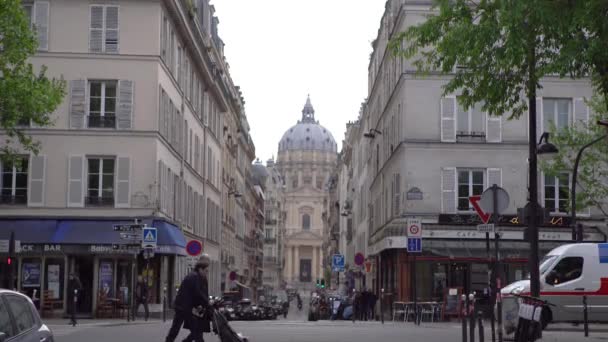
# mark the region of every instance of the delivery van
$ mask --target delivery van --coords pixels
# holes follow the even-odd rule
[[[551,322],[583,322],[583,296],[587,296],[588,316],[589,322],[608,322],[608,243],[580,243],[563,245],[554,249],[547,254],[540,263],[540,297],[556,306],[544,308],[541,317],[543,326]],[[523,280],[510,284],[501,290],[506,309],[510,311],[506,313],[509,319],[516,319],[516,308],[512,305],[517,302],[512,294],[530,295],[530,280]]]

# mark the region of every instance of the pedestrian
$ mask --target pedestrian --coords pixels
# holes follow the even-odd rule
[[[370,297],[370,293],[367,288],[364,288],[363,292],[362,293],[362,320],[367,321],[369,316]]]
[[[369,296],[369,316],[371,320],[375,320],[375,309],[378,298],[375,293],[370,291]]]
[[[209,255],[203,253],[196,264],[193,271],[184,278],[180,286],[175,300],[174,307],[175,312],[172,324],[165,341],[168,342],[174,342],[183,324],[192,330],[184,341],[188,341],[203,342],[202,332],[210,332],[210,322],[208,317],[201,318],[200,321],[195,321],[193,312],[199,312],[209,307],[208,285],[207,278],[207,270],[210,263]]]
[[[137,315],[140,304],[144,306],[145,314],[145,321],[147,321],[149,317],[148,296],[149,291],[147,283],[144,280],[142,275],[138,275],[138,278],[135,290],[135,298],[133,310],[133,320]]]
[[[82,289],[82,285],[79,279],[72,271],[69,275],[67,290],[68,297],[67,300],[67,311],[70,318],[70,322],[74,327],[77,323],[76,318],[77,305],[78,301],[78,295]]]

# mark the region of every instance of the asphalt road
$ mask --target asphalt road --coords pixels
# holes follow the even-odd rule
[[[387,323],[383,325],[378,322],[358,322],[342,321],[332,322],[328,321],[310,322],[290,319],[286,320],[249,322],[232,322],[232,327],[248,336],[252,342],[398,342],[411,341],[434,342],[461,342],[461,331],[459,325],[455,323],[430,323],[417,327],[410,323]],[[145,323],[127,324],[123,322],[111,323],[84,323],[74,328],[66,324],[58,325],[51,325],[57,342],[108,342],[163,341],[171,322],[164,323],[157,321]],[[551,342],[608,341],[608,332],[592,334],[592,339],[585,339],[580,333],[564,332],[545,332],[543,341]],[[216,336],[205,334],[205,342],[219,342]],[[177,340],[179,342],[187,334],[184,330]],[[491,341],[488,335],[484,341]]]

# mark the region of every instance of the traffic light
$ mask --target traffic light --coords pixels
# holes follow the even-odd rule
[[[9,267],[12,263],[12,257],[9,256],[7,259],[7,265],[9,265]]]
[[[320,281],[318,278],[316,281],[316,287],[319,288],[320,288]]]
[[[322,289],[325,288],[325,279],[321,279],[321,287]]]

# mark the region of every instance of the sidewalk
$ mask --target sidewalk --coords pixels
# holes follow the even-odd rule
[[[77,326],[87,327],[104,326],[113,326],[130,325],[141,324],[139,325],[148,324],[155,324],[162,323],[162,320],[154,319],[150,319],[146,321],[142,318],[135,321],[131,321],[129,322],[125,319],[77,319]],[[43,319],[43,323],[50,327],[67,326],[71,326],[69,319],[57,318],[52,318],[48,319]]]

